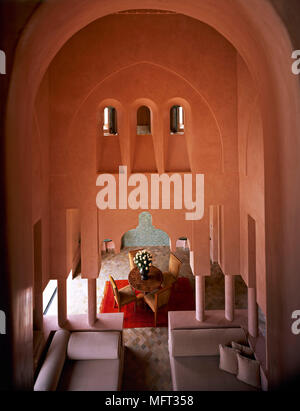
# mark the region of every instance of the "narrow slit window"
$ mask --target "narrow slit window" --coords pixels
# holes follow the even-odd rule
[[[116,135],[117,133],[117,113],[115,108],[110,106],[104,108],[104,114],[103,129],[104,135]]]
[[[170,113],[170,132],[173,134],[184,133],[184,112],[183,107],[176,105],[171,108]]]
[[[151,116],[150,109],[146,106],[140,106],[137,112],[137,135],[144,135],[151,134]]]

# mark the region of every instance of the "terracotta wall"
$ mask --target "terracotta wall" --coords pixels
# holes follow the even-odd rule
[[[0,1],[0,49],[6,53],[6,74],[0,76],[0,92],[1,96],[0,105],[0,170],[0,194],[2,200],[0,218],[1,233],[0,238],[1,259],[0,278],[0,309],[6,313],[6,335],[1,335],[0,342],[0,361],[1,365],[0,386],[1,390],[16,388],[23,389],[31,389],[32,383],[32,357],[26,353],[32,353],[32,335],[33,329],[31,321],[33,308],[32,310],[30,293],[32,288],[33,272],[27,269],[27,261],[23,258],[18,258],[19,250],[26,247],[27,242],[20,233],[20,227],[18,231],[19,245],[11,250],[8,244],[8,225],[7,188],[11,181],[7,179],[5,166],[8,162],[16,169],[17,165],[11,158],[7,158],[5,149],[7,138],[5,134],[5,128],[8,90],[11,85],[11,76],[14,65],[15,51],[22,31],[41,1],[35,0],[20,1],[16,0]],[[22,266],[17,272],[12,269],[9,258],[13,258],[14,261],[19,261]],[[17,209],[24,210],[23,203],[18,201]],[[24,150],[18,160],[20,165],[25,154]],[[23,186],[19,179],[15,187]],[[33,225],[30,238],[33,242]],[[19,211],[14,210],[14,217]],[[27,184],[24,188],[28,190],[29,185]],[[26,148],[30,147],[29,141]],[[18,149],[14,145],[15,152]],[[33,257],[30,252],[29,258]],[[19,121],[14,117],[15,122]]]
[[[32,193],[32,226],[41,219],[42,253],[42,276],[41,281],[43,290],[47,284],[49,277],[49,262],[50,232],[49,228],[50,202],[50,172],[49,157],[51,117],[50,116],[50,102],[49,77],[47,73],[37,94],[33,125],[32,160],[32,182],[33,186]]]
[[[67,251],[66,255],[67,265],[67,273],[68,275],[72,269],[72,276],[75,272],[80,260],[81,242],[80,219],[80,213],[78,209],[68,209],[66,213],[66,227],[67,235],[66,239],[67,245]]]
[[[97,277],[99,270],[99,249],[104,238],[112,238],[118,251],[123,233],[137,225],[139,210],[109,211],[98,212],[95,201],[98,189],[95,184],[97,172],[117,172],[119,164],[127,165],[128,171],[153,173],[174,172],[205,173],[205,214],[203,220],[195,223],[185,221],[184,212],[174,211],[153,211],[153,225],[166,231],[174,245],[179,236],[187,235],[192,245],[195,274],[209,275],[209,205],[224,204],[223,236],[224,252],[223,270],[227,274],[239,274],[239,225],[236,218],[239,214],[237,119],[236,51],[221,35],[206,25],[185,16],[184,15],[111,15],[91,24],[77,34],[62,48],[49,67],[48,74],[51,90],[50,197],[51,201],[50,220],[50,278],[66,277],[66,209],[75,208],[80,209],[81,221],[83,272],[84,277]],[[102,133],[103,107],[111,105],[117,109],[118,121],[118,135],[106,137]],[[183,105],[185,112],[185,135],[170,135],[170,107],[175,104]],[[136,136],[136,112],[141,105],[147,105],[151,111],[151,124],[152,136]]]
[[[266,280],[265,245],[264,172],[263,136],[262,123],[259,105],[259,96],[246,65],[240,56],[237,54],[238,107],[238,130],[240,194],[240,242],[241,274],[248,286],[257,288],[257,302],[266,315]],[[255,220],[256,242],[256,279],[249,275],[249,266],[252,263],[248,257],[248,215]]]

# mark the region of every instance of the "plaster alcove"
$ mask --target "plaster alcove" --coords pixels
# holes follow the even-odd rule
[[[122,237],[122,246],[127,247],[140,247],[141,245],[146,246],[158,245],[163,246],[169,246],[169,238],[167,234],[161,230],[158,229],[153,226],[151,213],[145,212],[141,212],[138,217],[138,225],[133,229],[127,231]]]

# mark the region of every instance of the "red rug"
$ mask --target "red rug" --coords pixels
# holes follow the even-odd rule
[[[168,306],[163,307],[159,310],[157,318],[157,326],[168,326],[168,311],[176,311],[195,310],[195,298],[189,279],[185,278],[179,278],[175,287],[173,287]],[[136,313],[134,310],[134,303],[132,303],[122,307],[121,311],[124,312],[124,328],[133,328],[154,327],[154,314],[148,306],[141,303],[137,305]],[[105,285],[104,296],[101,304],[100,313],[111,313],[118,312],[118,308],[114,308],[114,300],[112,288],[110,283],[108,280]],[[116,283],[119,289],[129,284],[127,280],[117,280]]]

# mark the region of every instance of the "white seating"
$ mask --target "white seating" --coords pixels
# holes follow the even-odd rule
[[[90,331],[70,332],[66,330],[58,330],[55,334],[48,350],[46,357],[36,380],[34,387],[34,391],[116,391],[121,389],[123,367],[124,353],[122,338],[122,331]]]

